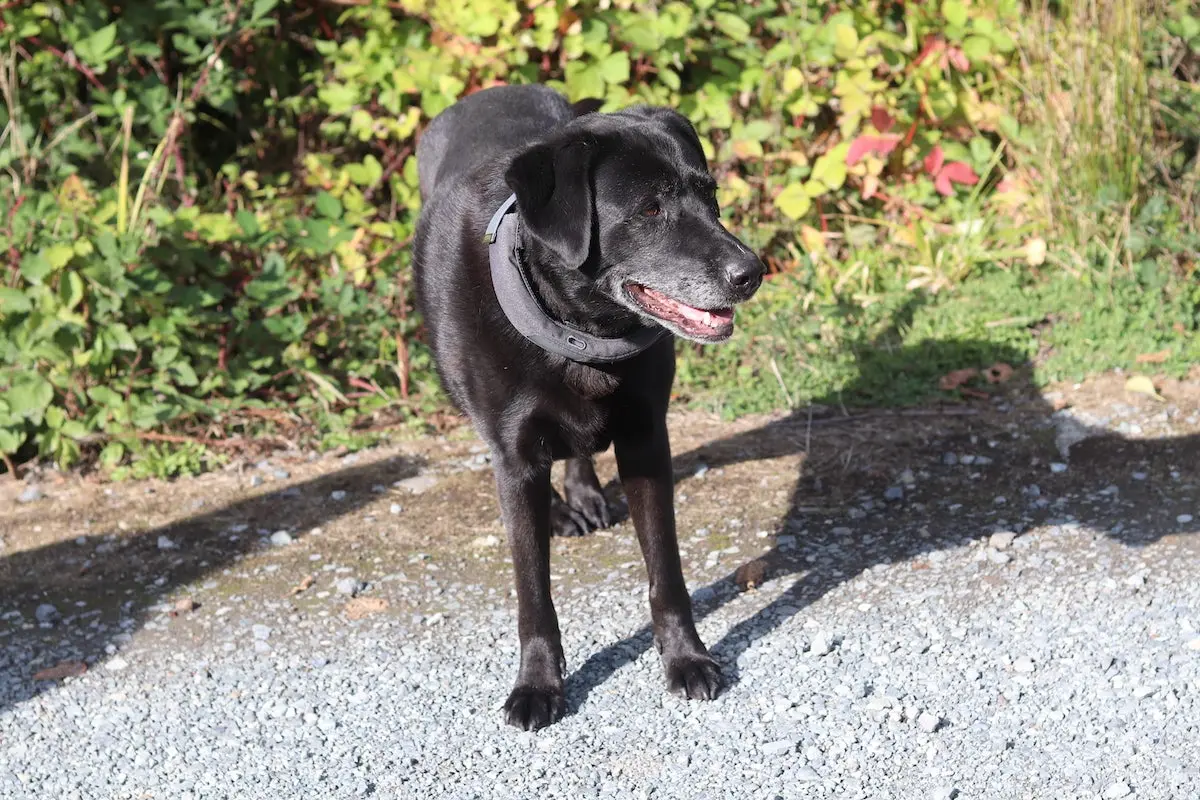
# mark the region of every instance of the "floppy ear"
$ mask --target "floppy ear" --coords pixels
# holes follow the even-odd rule
[[[588,258],[592,235],[594,206],[591,183],[592,164],[597,147],[594,139],[575,137],[567,140],[557,139],[536,145],[518,155],[505,173],[506,182],[516,195],[518,208],[523,222],[534,238],[557,255],[569,269],[580,269]]]
[[[698,135],[690,120],[675,110],[663,107],[642,105],[629,108],[624,113],[629,113],[647,120],[660,123],[675,138],[691,148],[701,163],[707,168],[707,160]]]

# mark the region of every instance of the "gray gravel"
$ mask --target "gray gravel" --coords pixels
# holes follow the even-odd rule
[[[79,643],[99,619],[69,603],[0,596],[0,798],[570,798],[1180,798],[1200,798],[1200,536],[1187,519],[1198,497],[1193,466],[1097,468],[1069,492],[1039,464],[1022,464],[1007,486],[980,483],[1015,468],[994,449],[986,465],[933,445],[921,463],[834,510],[795,510],[774,525],[716,515],[680,533],[702,635],[724,667],[730,686],[712,703],[690,703],[667,694],[647,631],[644,577],[629,523],[580,541],[556,542],[553,571],[568,665],[568,717],[537,735],[506,728],[500,710],[514,674],[517,648],[509,566],[495,532],[472,539],[469,554],[412,552],[406,559],[340,560],[320,534],[261,529],[265,554],[174,588],[141,616],[123,615],[96,657]],[[271,582],[285,553],[313,564],[317,577],[300,600],[290,600]],[[85,675],[33,685],[29,673],[75,654],[90,662]],[[693,497],[732,478],[710,465],[678,487],[682,520]],[[442,480],[432,477],[400,487],[415,505]],[[766,578],[747,591],[743,568],[761,558]],[[381,606],[354,620],[346,605],[375,599]],[[1128,499],[1133,485],[1150,494],[1151,506]],[[188,542],[170,540],[170,551],[186,558]],[[1087,472],[1072,453],[1071,475]],[[353,501],[340,489],[329,499]]]

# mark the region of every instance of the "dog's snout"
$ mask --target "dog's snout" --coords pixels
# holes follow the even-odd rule
[[[751,254],[747,253],[727,262],[724,268],[724,275],[730,286],[740,293],[747,293],[755,291],[763,278],[763,266],[760,260]]]

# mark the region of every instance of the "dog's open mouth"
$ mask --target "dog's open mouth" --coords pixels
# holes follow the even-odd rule
[[[727,338],[732,334],[734,326],[734,312],[733,308],[702,309],[688,305],[641,284],[629,283],[625,286],[631,298],[649,314],[672,325],[691,338],[709,341],[719,341]]]

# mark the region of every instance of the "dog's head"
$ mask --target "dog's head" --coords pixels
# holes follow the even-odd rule
[[[590,114],[580,117],[517,156],[504,176],[515,194],[523,226],[543,257],[554,260],[556,269],[576,272],[590,282],[590,289],[637,316],[663,326],[678,335],[700,342],[720,342],[733,334],[734,306],[750,298],[762,283],[762,261],[722,226],[715,196],[716,185],[708,170],[700,141],[692,125],[680,114],[664,108],[638,107],[611,114]]]

